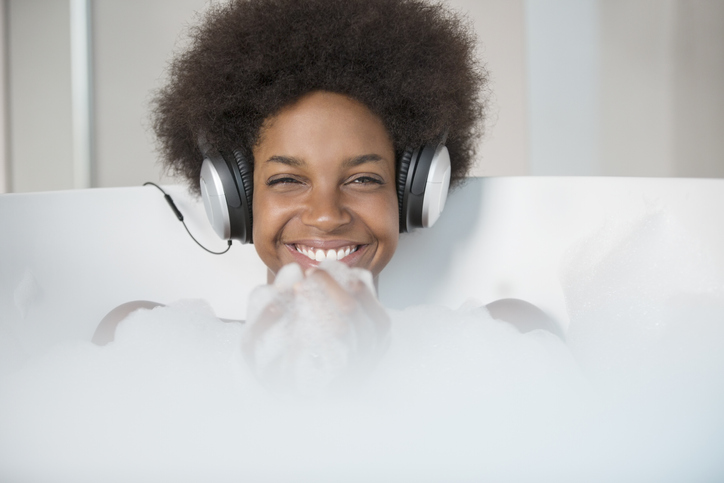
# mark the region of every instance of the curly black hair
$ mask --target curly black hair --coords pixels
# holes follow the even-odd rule
[[[171,173],[185,178],[192,192],[199,194],[199,177],[202,158],[197,139],[202,132],[211,144],[221,149],[239,148],[253,164],[252,148],[258,140],[262,122],[307,93],[318,90],[339,93],[359,101],[380,117],[390,134],[398,159],[406,147],[422,145],[448,132],[447,146],[451,155],[453,184],[464,177],[472,164],[476,137],[482,134],[486,100],[487,73],[475,58],[476,40],[470,23],[441,4],[433,4],[420,0],[237,0],[211,7],[202,22],[190,30],[190,48],[171,62],[168,84],[157,92],[152,104],[152,122],[164,164]]]

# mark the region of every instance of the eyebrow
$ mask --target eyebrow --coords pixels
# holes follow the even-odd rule
[[[358,166],[370,162],[378,162],[384,159],[378,154],[371,153],[357,156],[344,160],[342,164],[343,168],[349,168]],[[293,167],[302,167],[306,165],[305,161],[299,158],[279,155],[274,155],[267,159],[265,163],[277,163]]]
[[[346,159],[343,163],[343,168],[349,168],[358,166],[364,164],[368,162],[377,162],[382,161],[382,157],[380,155],[371,153],[373,154],[366,154]]]
[[[298,167],[302,166],[306,164],[304,161],[294,157],[282,156],[278,155],[274,155],[267,159],[265,163],[277,163],[285,165],[294,167]]]

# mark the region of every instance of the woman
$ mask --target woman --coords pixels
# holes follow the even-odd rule
[[[191,47],[171,62],[169,83],[154,98],[153,123],[166,169],[186,180],[192,192],[199,194],[203,160],[220,152],[237,173],[242,208],[251,206],[241,238],[252,242],[267,267],[271,284],[282,267],[294,261],[307,271],[326,259],[337,259],[352,267],[369,270],[375,279],[394,255],[400,231],[408,227],[402,203],[407,155],[420,147],[444,139],[450,158],[452,186],[465,177],[472,163],[476,138],[481,134],[485,111],[487,74],[475,57],[475,39],[469,23],[443,6],[418,0],[240,0],[212,7],[200,25],[191,30]],[[382,314],[376,299],[360,287],[348,291],[322,270],[309,275],[319,279],[322,289],[343,306],[342,319],[353,313]],[[111,333],[118,320],[144,303],[121,306],[104,319],[101,332]],[[268,327],[281,315],[263,317]]]

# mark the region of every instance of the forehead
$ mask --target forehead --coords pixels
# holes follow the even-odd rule
[[[262,163],[273,156],[287,156],[307,161],[318,159],[344,159],[362,154],[376,154],[385,160],[389,159],[394,162],[394,151],[391,139],[381,119],[360,102],[340,94],[325,92],[315,92],[306,95],[267,119],[262,128],[258,142],[254,149],[255,163]]]

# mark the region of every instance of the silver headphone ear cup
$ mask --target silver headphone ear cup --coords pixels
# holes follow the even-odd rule
[[[200,179],[200,185],[207,215],[214,231],[223,239],[236,239],[243,243],[252,243],[251,216],[251,168],[237,149],[232,156],[217,151],[209,152],[202,163]]]
[[[438,219],[446,202],[450,179],[450,162],[449,153],[446,147],[441,141],[436,144],[428,144],[412,151],[407,168],[406,179],[399,180],[400,184],[404,183],[404,188],[401,198],[401,232],[416,228],[432,226]]]
[[[203,160],[200,177],[200,187],[205,210],[208,218],[215,233],[222,239],[230,239],[231,231],[229,211],[225,195],[224,187],[219,174],[213,162],[208,158]]]
[[[423,196],[422,211],[421,217],[422,221],[422,227],[427,228],[433,226],[440,216],[445,206],[449,189],[451,174],[451,166],[449,153],[446,146],[439,144],[431,162],[427,177],[425,191]]]

